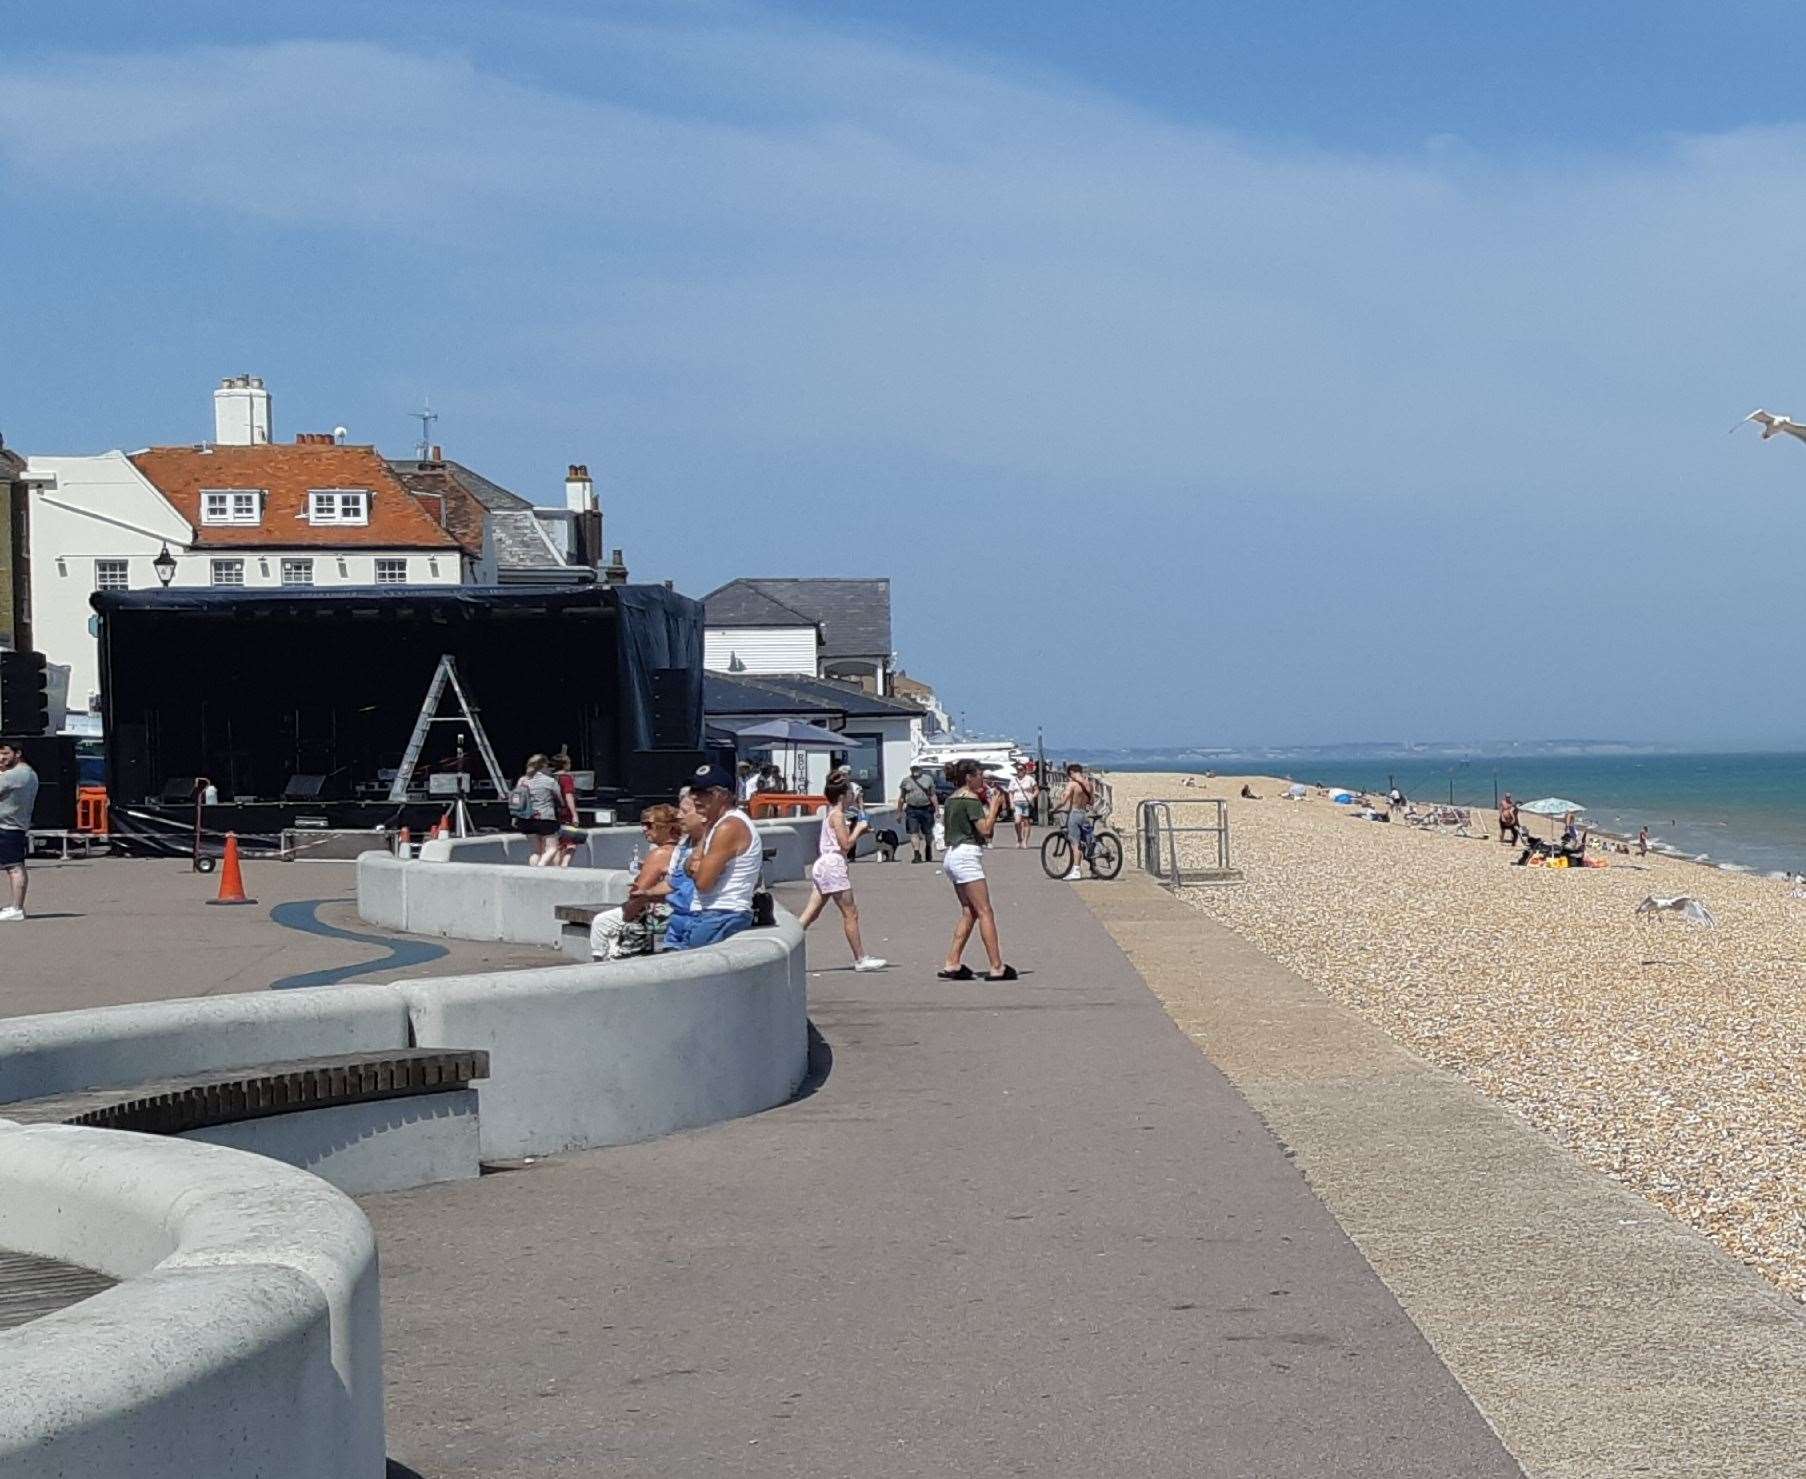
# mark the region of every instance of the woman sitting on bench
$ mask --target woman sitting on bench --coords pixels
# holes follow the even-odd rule
[[[678,808],[662,804],[647,808],[641,815],[642,830],[651,846],[631,886],[625,904],[598,914],[591,924],[591,953],[593,961],[614,960],[653,954],[677,905],[688,906],[682,892],[693,886],[685,873],[672,874],[672,864],[681,836]]]

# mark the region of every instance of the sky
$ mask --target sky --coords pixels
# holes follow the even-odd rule
[[[735,575],[890,575],[899,658],[973,728],[1090,746],[1589,736],[1699,744],[1806,745],[1806,686],[1796,682],[1806,446],[1729,430],[1755,405],[1806,418],[1806,349],[1794,287],[1806,249],[1806,110],[1780,4],[1423,4],[858,1],[217,6],[167,1],[16,8],[0,26],[0,285],[6,293],[0,432],[23,452],[85,452],[207,437],[218,378],[256,372],[272,387],[278,436],[334,428],[408,456],[429,395],[445,452],[531,497],[557,502],[566,463],[587,462],[634,575],[699,595]]]

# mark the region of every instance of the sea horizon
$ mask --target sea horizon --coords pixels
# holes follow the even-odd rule
[[[1667,853],[1734,870],[1776,874],[1806,871],[1806,750],[1684,750],[1595,741],[1576,743],[1615,747],[1608,753],[1526,752],[1462,755],[1387,752],[1363,745],[1341,753],[1334,747],[1260,747],[1237,752],[1189,747],[1166,750],[1073,750],[1074,755],[1107,770],[1189,773],[1259,774],[1380,793],[1396,784],[1411,800],[1491,807],[1507,791],[1522,803],[1554,795],[1580,803],[1591,827],[1628,837],[1647,825],[1652,845]]]

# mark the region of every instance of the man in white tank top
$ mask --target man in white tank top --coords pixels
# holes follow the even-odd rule
[[[735,777],[727,771],[708,764],[698,769],[690,785],[695,808],[708,822],[706,834],[689,859],[687,870],[696,890],[688,927],[668,949],[693,949],[729,938],[752,925],[753,898],[762,872],[762,841],[751,819],[736,804]]]

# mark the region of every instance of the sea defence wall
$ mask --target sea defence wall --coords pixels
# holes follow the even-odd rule
[[[176,1139],[60,1125],[21,1126],[0,1120],[0,1247],[95,1268],[122,1281],[103,1293],[0,1334],[0,1479],[129,1474],[135,1479],[189,1479],[196,1475],[259,1474],[271,1479],[380,1479],[386,1469],[377,1252],[370,1226],[354,1202],[322,1181],[260,1156]]]

